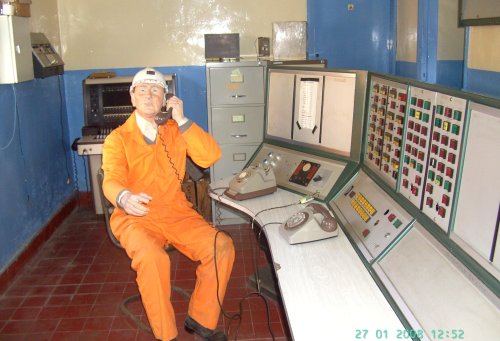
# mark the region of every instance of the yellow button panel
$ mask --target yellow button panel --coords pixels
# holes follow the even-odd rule
[[[376,213],[376,209],[371,204],[362,194],[358,192],[355,197],[357,200],[370,215],[372,216]]]
[[[370,217],[366,212],[360,205],[356,200],[357,199],[353,198],[351,200],[351,205],[362,219],[364,220],[362,221],[368,222],[370,219]]]

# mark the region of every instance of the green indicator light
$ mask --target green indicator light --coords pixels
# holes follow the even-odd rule
[[[435,177],[435,172],[431,170],[428,172],[428,178],[432,181],[433,181]]]

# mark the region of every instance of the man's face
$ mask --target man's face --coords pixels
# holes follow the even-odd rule
[[[156,114],[160,112],[162,107],[165,93],[164,88],[159,85],[155,84],[139,84],[136,86],[131,94],[132,105],[136,108],[136,112],[143,117],[148,120],[153,120]]]

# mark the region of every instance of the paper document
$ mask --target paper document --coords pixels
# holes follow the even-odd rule
[[[302,129],[313,129],[316,124],[316,113],[318,85],[319,85],[319,79],[311,78],[303,78],[300,82],[300,95],[299,104],[298,123]]]

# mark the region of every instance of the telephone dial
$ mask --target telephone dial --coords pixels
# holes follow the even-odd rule
[[[311,203],[287,219],[287,221],[280,226],[280,234],[286,239],[289,244],[296,244],[325,239],[338,236],[338,229],[337,222],[326,208],[318,203]]]
[[[230,182],[229,187],[224,193],[227,196],[236,200],[244,200],[272,193],[277,189],[275,176],[272,168],[265,168],[259,165],[260,166],[251,166],[245,169],[235,176]]]

